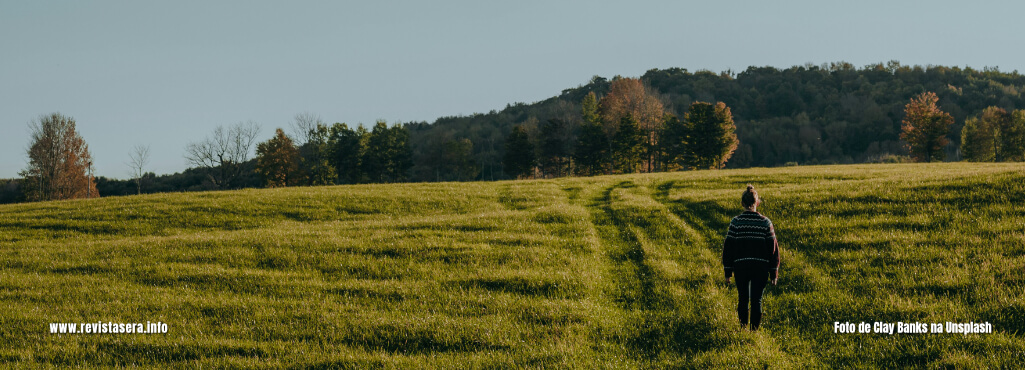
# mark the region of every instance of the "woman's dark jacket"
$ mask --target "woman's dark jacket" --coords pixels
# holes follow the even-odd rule
[[[779,250],[772,222],[767,218],[756,212],[746,211],[731,220],[726,238],[724,242],[722,258],[726,279],[732,276],[735,270],[768,269],[771,279],[776,279],[780,263]]]

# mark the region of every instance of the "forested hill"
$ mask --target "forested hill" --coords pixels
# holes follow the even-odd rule
[[[904,106],[914,95],[927,91],[938,93],[940,107],[956,119],[949,132],[948,160],[957,160],[961,128],[966,117],[978,115],[985,107],[994,106],[1009,110],[1025,108],[1025,77],[1017,72],[940,66],[908,66],[893,62],[871,65],[860,68],[842,62],[819,66],[809,65],[779,69],[772,67],[751,67],[741,72],[693,72],[679,68],[648,70],[640,79],[658,92],[669,113],[681,116],[693,101],[723,102],[732,109],[740,145],[726,167],[776,166],[791,162],[803,164],[850,163],[870,161],[887,154],[906,154],[898,139]],[[412,179],[424,181],[504,178],[501,165],[505,138],[514,125],[523,125],[536,141],[539,124],[553,118],[570,123],[564,133],[570,146],[574,143],[581,118],[581,101],[592,90],[600,97],[609,89],[611,80],[596,76],[585,85],[564,90],[560,95],[535,103],[510,105],[501,111],[457,117],[443,117],[430,124],[425,122],[409,124],[415,162]]]

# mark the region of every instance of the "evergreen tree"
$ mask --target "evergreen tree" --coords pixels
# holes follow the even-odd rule
[[[715,168],[723,168],[736,150],[739,144],[736,133],[736,127],[732,115],[731,110],[724,102],[719,102],[715,105],[714,116],[714,124],[710,140],[712,147],[711,154]]]
[[[592,91],[587,94],[582,102],[581,112],[584,123],[596,124],[600,125],[601,123],[598,100],[595,93]]]
[[[361,161],[361,169],[370,182],[383,182],[387,164],[387,155],[386,150],[387,146],[387,127],[385,122],[378,121],[367,135],[365,151]]]
[[[612,140],[612,145],[614,149],[613,154],[615,161],[616,170],[621,173],[632,173],[636,171],[641,161],[644,148],[644,135],[640,130],[636,121],[630,113],[621,118],[616,132]]]
[[[362,171],[371,182],[388,182],[405,180],[407,172],[411,165],[411,153],[409,145],[408,132],[401,124],[389,129],[385,121],[378,121],[370,133],[366,136],[365,149],[360,163]]]
[[[531,175],[535,164],[534,149],[525,130],[519,125],[515,125],[506,139],[505,148],[505,153],[503,162],[505,172],[515,178],[521,178]]]
[[[581,125],[580,132],[574,153],[575,167],[582,173],[588,175],[598,175],[608,173],[609,155],[609,142],[600,123],[594,122],[586,122]]]
[[[330,129],[325,125],[318,122],[307,134],[307,142],[300,147],[301,164],[306,180],[306,184],[315,186],[335,184],[337,178],[337,174],[334,167],[331,163]]]
[[[410,143],[410,135],[409,131],[405,125],[396,125],[388,130],[390,140],[388,141],[390,145],[388,149],[389,159],[388,176],[391,181],[407,181],[409,171],[413,164],[412,153],[412,149]]]
[[[360,167],[360,161],[364,152],[363,145],[363,137],[367,131],[360,125],[356,130],[350,129],[345,123],[336,123],[330,128],[329,146],[330,164],[334,167],[337,178],[336,183],[341,184],[354,184],[362,181],[362,173]]]
[[[689,135],[687,130],[687,126],[685,122],[678,119],[676,116],[667,114],[664,119],[664,123],[659,135],[658,141],[661,152],[662,165],[663,170],[675,170],[685,166],[685,160],[687,152],[687,139]]]
[[[686,117],[686,144],[685,162],[688,167],[699,169],[714,169],[721,168],[729,159],[738,146],[738,142],[735,132],[735,127],[730,110],[724,103],[720,102],[714,105],[704,102],[695,102],[690,107]]]
[[[610,157],[610,142],[602,125],[598,101],[594,92],[589,92],[583,100],[581,109],[583,121],[580,127],[580,133],[577,138],[577,142],[574,148],[573,159],[578,172],[588,175],[608,174]]]
[[[567,145],[564,132],[566,125],[562,120],[556,119],[551,119],[541,126],[540,138],[541,142],[540,149],[540,153],[542,173],[546,176],[551,176],[558,177],[563,176],[568,164],[567,158],[568,154]]]

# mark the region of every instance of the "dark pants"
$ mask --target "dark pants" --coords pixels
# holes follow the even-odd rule
[[[750,324],[751,330],[757,330],[760,324],[762,313],[761,306],[763,291],[768,281],[768,270],[736,270],[734,274],[738,290],[738,303],[737,310],[739,319],[742,326],[747,326],[748,322],[748,305],[750,301]]]

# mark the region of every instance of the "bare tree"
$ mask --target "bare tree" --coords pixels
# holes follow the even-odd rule
[[[312,134],[319,124],[324,124],[320,116],[309,112],[304,112],[295,115],[293,122],[290,124],[293,131],[293,135],[296,139],[295,143],[297,147],[301,147],[310,141]]]
[[[135,180],[137,187],[137,193],[141,195],[141,183],[144,173],[144,167],[150,162],[150,150],[149,146],[137,145],[132,148],[129,154],[130,161],[127,163],[131,170],[131,174]]]
[[[215,129],[212,135],[199,142],[189,143],[186,148],[185,158],[191,166],[206,169],[209,180],[218,188],[229,188],[235,186],[243,171],[243,164],[248,161],[253,145],[260,130],[259,125],[251,121],[246,122],[240,122],[227,128],[219,126]]]

